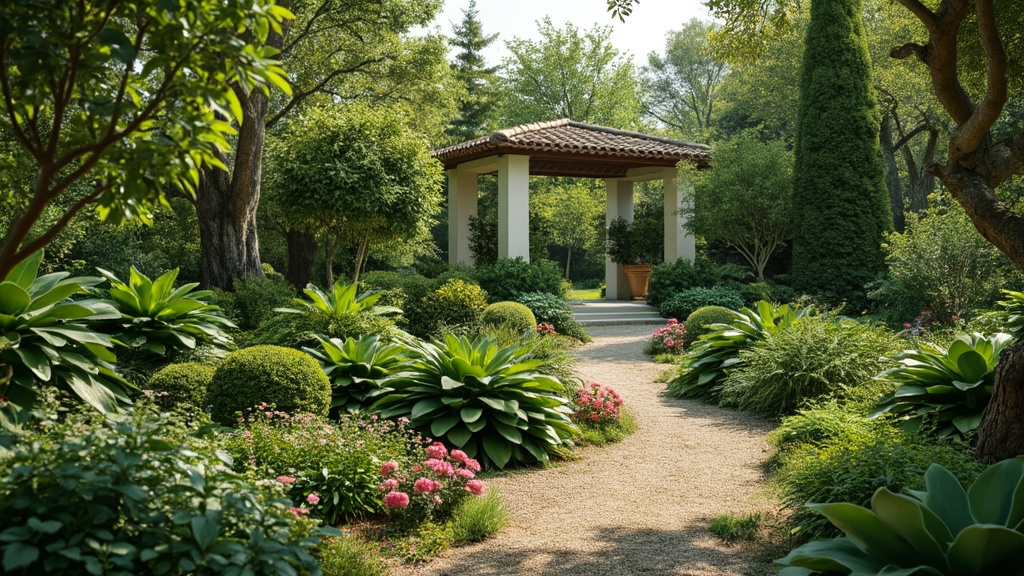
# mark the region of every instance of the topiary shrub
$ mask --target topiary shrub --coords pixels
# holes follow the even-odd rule
[[[883,328],[863,325],[852,321],[839,321],[820,316],[805,318],[756,342],[747,350],[739,352],[741,361],[727,376],[723,384],[721,403],[769,417],[778,417],[794,413],[798,407],[809,400],[844,397],[848,390],[873,382],[874,376],[895,363],[885,358],[900,349],[901,344],[894,334]]]
[[[488,306],[484,311],[482,318],[483,323],[490,326],[506,326],[516,331],[522,332],[534,329],[537,323],[537,319],[531,310],[526,306],[517,302],[507,301],[503,302],[497,302]]]
[[[735,313],[730,309],[720,306],[705,306],[697,309],[688,316],[685,321],[685,325],[686,331],[684,341],[684,346],[688,347],[703,335],[709,333],[713,324],[727,324],[731,322],[735,319]]]
[[[542,292],[533,292],[519,295],[514,299],[531,309],[538,323],[549,323],[553,325],[557,333],[588,343],[591,339],[584,328],[574,317],[571,308],[563,299],[551,294]]]
[[[484,311],[487,307],[487,294],[481,287],[455,279],[447,282],[421,299],[418,304],[407,311],[411,331],[418,336],[425,338],[436,336],[445,328],[455,328],[472,329],[479,326]]]
[[[237,424],[237,414],[262,403],[274,406],[277,410],[285,412],[307,412],[322,416],[327,415],[331,399],[331,384],[317,362],[307,354],[293,349],[275,346],[264,345],[243,349],[231,354],[218,366],[208,387],[207,400],[211,408],[211,417],[218,423],[229,426]]]
[[[148,381],[147,388],[155,393],[154,400],[161,408],[170,409],[180,406],[194,408],[202,410],[206,405],[206,399],[207,389],[215,371],[215,367],[197,363],[188,363],[170,364],[155,373]]]
[[[654,266],[651,271],[651,276],[648,287],[647,302],[650,306],[658,307],[674,295],[686,289],[696,287],[711,287],[719,283],[722,277],[722,270],[705,256],[699,255],[695,261],[682,258],[670,263],[665,263]]]
[[[540,260],[527,262],[521,257],[513,259],[499,259],[494,264],[477,267],[476,275],[481,287],[485,289],[492,301],[503,301],[516,300],[516,296],[523,293],[544,292],[564,299],[568,289],[562,282],[561,269],[556,263],[548,260]]]
[[[710,288],[699,287],[686,289],[671,297],[659,306],[660,313],[667,318],[684,319],[699,308],[707,306],[719,306],[734,310],[744,307],[744,300],[741,294],[735,290],[725,287],[717,286]]]

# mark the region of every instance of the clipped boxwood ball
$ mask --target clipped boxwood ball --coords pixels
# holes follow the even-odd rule
[[[237,413],[262,403],[273,404],[279,411],[290,412],[312,413],[327,417],[331,396],[331,384],[318,363],[304,352],[278,346],[262,345],[243,349],[228,355],[217,368],[208,389],[207,401],[211,408],[211,418],[220,424],[232,426],[237,424]]]
[[[696,310],[688,316],[685,322],[686,333],[685,340],[685,345],[688,346],[699,339],[702,335],[706,334],[712,330],[711,325],[718,323],[730,323],[736,319],[736,313],[724,307],[718,306],[705,306]]]
[[[504,301],[489,305],[484,311],[482,318],[482,323],[492,326],[505,326],[518,332],[532,330],[537,326],[537,321],[532,311],[526,306],[518,302]]]
[[[155,393],[154,401],[162,408],[169,409],[179,406],[187,406],[201,410],[205,408],[206,402],[207,389],[215,371],[213,366],[190,362],[167,365],[152,375],[147,384],[147,388]]]

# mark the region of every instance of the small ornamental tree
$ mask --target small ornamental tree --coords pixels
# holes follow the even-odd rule
[[[327,107],[310,110],[305,116],[289,126],[271,148],[272,160],[269,188],[288,219],[323,235],[326,244],[328,285],[334,284],[332,268],[334,252],[343,242],[355,248],[354,282],[374,244],[399,240],[410,241],[428,234],[441,201],[441,166],[429,154],[428,143],[402,123],[398,115],[387,110],[351,105],[344,107]]]
[[[861,19],[861,0],[830,0],[812,3],[801,78],[793,189],[794,223],[792,279],[797,290],[817,295],[835,304],[845,301],[858,308],[865,303],[865,285],[876,279],[884,269],[883,234],[893,227],[879,142],[880,116],[870,80],[870,62]]]
[[[127,0],[67,2],[63,0],[5,0],[0,16],[0,132],[10,135],[31,160],[30,184],[0,193],[14,195],[15,215],[0,238],[0,280],[18,264],[51,242],[85,208],[98,205],[102,219],[115,223],[136,219],[149,222],[153,205],[165,203],[169,189],[195,194],[201,168],[221,165],[215,154],[228,148],[227,135],[234,131],[224,118],[242,119],[241,106],[231,84],[246,92],[265,90],[269,83],[288,89],[282,70],[274,65],[272,49],[254,47],[275,31],[280,32],[282,19],[291,15],[287,10],[268,1],[218,0]],[[47,207],[61,205],[64,214],[53,222],[38,226]],[[14,165],[2,169],[25,170]]]
[[[685,177],[692,182],[691,199],[686,210],[688,217],[686,227],[689,232],[703,237],[709,242],[720,241],[737,250],[753,269],[759,282],[764,281],[764,270],[772,254],[790,238],[792,215],[792,156],[782,141],[763,143],[749,132],[718,144],[714,148],[712,170],[699,171],[683,163]]]

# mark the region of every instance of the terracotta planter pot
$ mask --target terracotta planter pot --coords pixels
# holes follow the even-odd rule
[[[645,301],[645,296],[647,291],[651,273],[652,265],[623,265],[622,267],[627,277],[630,288],[631,296],[631,300],[638,301]]]

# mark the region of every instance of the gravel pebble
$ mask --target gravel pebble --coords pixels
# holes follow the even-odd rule
[[[653,381],[669,367],[651,362],[641,351],[654,329],[648,326],[591,327],[594,341],[575,352],[580,360],[576,371],[584,378],[616,389],[637,418],[639,431],[622,442],[608,446],[579,448],[577,461],[558,463],[545,469],[488,480],[488,485],[500,490],[512,520],[496,537],[478,544],[448,550],[428,564],[393,566],[392,576],[547,576],[714,575],[764,574],[764,569],[739,548],[726,546],[707,530],[710,519],[721,514],[749,512],[767,508],[754,497],[765,486],[760,464],[771,454],[763,436],[771,429],[768,423],[745,414],[692,401],[672,399],[663,395],[664,385]]]

